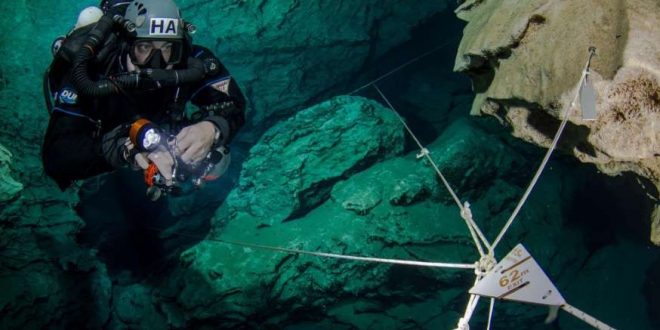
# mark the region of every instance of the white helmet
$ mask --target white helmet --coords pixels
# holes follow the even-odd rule
[[[135,38],[130,42],[129,53],[132,62],[140,67],[161,68],[180,63],[187,56],[187,36],[179,9],[172,0],[136,0],[129,3],[126,8],[124,18],[135,24]]]

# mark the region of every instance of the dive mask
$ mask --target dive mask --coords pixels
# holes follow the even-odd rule
[[[170,65],[174,65],[180,63],[182,59],[183,47],[181,40],[135,40],[130,46],[129,55],[132,63],[142,68],[163,69]]]

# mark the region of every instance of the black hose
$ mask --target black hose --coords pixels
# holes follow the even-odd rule
[[[88,70],[88,63],[94,56],[99,45],[102,45],[109,33],[110,33],[115,22],[110,15],[103,15],[93,29],[89,33],[87,38],[82,45],[74,58],[72,77],[73,83],[78,93],[95,97],[107,96],[117,92],[116,87],[106,79],[102,79],[98,81],[93,81],[90,77]]]
[[[49,78],[50,72],[50,67],[45,71],[44,76],[42,81],[43,95],[44,93],[45,103],[49,114],[52,114],[53,109],[53,105],[52,94],[50,90],[50,82]]]
[[[168,87],[175,87],[184,84],[199,82],[204,78],[206,73],[205,66],[202,60],[194,58],[189,58],[187,64],[187,69],[174,70],[162,69],[144,69],[139,72],[126,74],[121,75],[114,77],[112,81],[106,79],[99,81],[99,83],[104,81],[113,84],[113,91],[136,89],[150,90]]]
[[[187,65],[187,69],[174,70],[160,69],[142,69],[139,74],[143,84],[148,88],[156,88],[176,86],[183,84],[192,83],[200,81],[203,79],[206,73],[206,69],[202,60],[194,58],[188,58]],[[149,86],[149,84],[154,84],[154,86]]]
[[[91,78],[88,69],[88,64],[94,57],[98,47],[102,45],[112,30],[113,26],[117,24],[130,31],[130,22],[125,20],[119,15],[108,14],[103,16],[91,31],[74,58],[72,77],[74,86],[80,94],[95,97],[103,97],[119,93],[121,88],[130,90],[140,88],[148,89],[177,86],[184,84],[197,82],[202,80],[206,73],[206,68],[202,60],[194,58],[188,58],[187,69],[176,70],[154,69],[146,69],[139,72],[115,77],[112,81],[106,78],[96,81]]]

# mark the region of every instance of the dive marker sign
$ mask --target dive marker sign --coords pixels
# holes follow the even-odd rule
[[[587,76],[584,81],[580,89],[580,93],[579,95],[583,121],[584,120],[594,120],[597,118],[596,105],[596,93]]]
[[[615,330],[615,329],[606,324],[601,321],[569,304],[566,304],[560,307],[565,311],[571,314],[581,320],[597,329],[602,330]]]
[[[154,36],[175,36],[178,34],[179,24],[179,20],[171,18],[151,18],[149,28],[149,35]]]
[[[613,328],[590,315],[568,304],[538,264],[521,244],[519,244],[481,280],[475,286],[469,290],[469,293],[494,298],[550,306],[557,306],[581,320],[600,330],[615,330]]]
[[[480,281],[469,291],[472,294],[500,299],[536,304],[552,306],[561,306],[567,303],[557,289],[538,264],[521,244],[519,244]]]
[[[579,94],[580,104],[582,115],[582,120],[594,120],[597,118],[596,105],[596,94],[595,90],[593,86],[590,82],[590,67],[592,58],[596,55],[596,48],[592,46],[589,49],[590,55],[585,69],[583,73],[583,80],[581,85],[579,89]]]

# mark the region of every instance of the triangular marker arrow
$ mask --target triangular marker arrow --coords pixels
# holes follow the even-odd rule
[[[520,243],[515,248],[474,286],[469,292],[473,294],[501,299],[551,306],[560,306],[565,304],[566,302],[557,289],[538,264]]]
[[[580,103],[582,115],[582,120],[595,120],[597,116],[596,109],[596,96],[595,91],[593,87],[589,81],[587,76],[584,81],[580,89]]]

